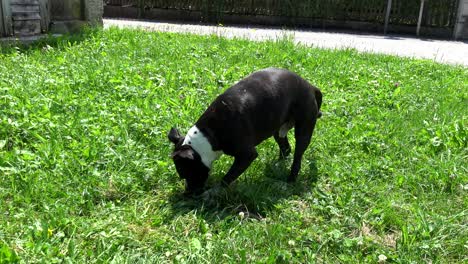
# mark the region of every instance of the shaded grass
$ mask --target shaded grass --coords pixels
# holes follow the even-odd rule
[[[467,230],[467,124],[468,72],[466,68],[443,65],[428,61],[359,53],[353,50],[333,51],[297,46],[287,39],[263,42],[127,30],[110,29],[105,31],[88,32],[78,38],[64,37],[23,49],[1,48],[0,60],[0,213],[0,261],[43,262],[193,262],[376,262],[380,254],[394,262],[466,262]],[[175,125],[185,132],[214,98],[226,88],[252,72],[265,67],[279,67],[293,70],[320,88],[324,94],[323,117],[318,123],[312,143],[305,155],[298,183],[294,185],[283,183],[291,162],[277,163],[278,148],[271,139],[259,145],[259,157],[248,170],[224,195],[208,203],[181,198],[182,185],[169,158],[171,147],[166,138],[167,130]],[[215,164],[210,185],[218,181],[230,166],[232,159],[224,157]]]

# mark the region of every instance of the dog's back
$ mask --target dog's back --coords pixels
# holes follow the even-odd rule
[[[319,108],[321,104],[322,95],[318,89],[296,74],[282,69],[270,68],[253,73],[234,85],[216,98],[197,122],[197,127],[205,127],[209,125],[223,149],[232,142],[244,144],[255,145],[270,137],[286,123],[294,124],[298,120],[308,118],[311,122],[320,116]],[[227,148],[235,148],[233,145]]]

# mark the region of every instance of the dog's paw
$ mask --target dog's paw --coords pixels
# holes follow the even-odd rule
[[[294,184],[296,181],[297,176],[296,178],[296,176],[292,177],[293,176],[289,176],[287,179],[287,183],[290,184]]]
[[[207,201],[218,198],[219,197],[224,194],[226,190],[225,189],[224,187],[218,184],[218,185],[215,186],[204,192],[201,196],[202,200]]]

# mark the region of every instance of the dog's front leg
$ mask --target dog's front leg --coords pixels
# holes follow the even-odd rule
[[[234,162],[230,169],[224,177],[221,183],[210,189],[204,192],[202,196],[205,201],[208,201],[215,197],[219,196],[225,189],[228,185],[239,177],[249,166],[252,162],[258,155],[254,147],[251,151],[242,152],[242,154],[236,155],[234,157]]]
[[[238,178],[250,165],[253,161],[257,158],[258,154],[255,148],[251,149],[253,150],[243,152],[240,154],[234,156],[234,162],[233,164],[227,173],[224,177],[222,181],[223,185],[227,186],[232,182]]]

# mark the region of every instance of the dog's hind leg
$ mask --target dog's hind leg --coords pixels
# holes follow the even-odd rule
[[[291,152],[291,148],[289,144],[287,136],[288,132],[294,125],[294,121],[290,120],[289,120],[282,125],[278,131],[274,133],[274,136],[275,140],[279,146],[280,150],[280,154],[279,159],[283,159],[287,157]]]
[[[301,166],[302,157],[310,142],[314,129],[316,122],[316,118],[311,122],[307,119],[301,122],[297,122],[295,126],[295,134],[296,142],[295,147],[294,158],[290,174],[287,180],[289,182],[294,182],[300,170]]]
[[[274,137],[274,138],[276,142],[279,146],[280,152],[279,159],[283,159],[287,157],[291,152],[291,148],[286,135],[282,137],[280,136],[279,132],[275,132]]]

